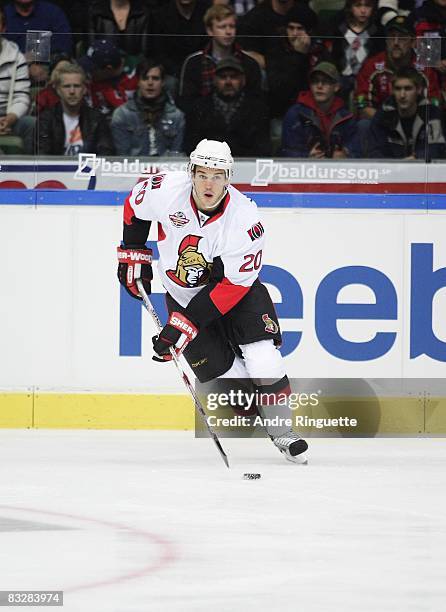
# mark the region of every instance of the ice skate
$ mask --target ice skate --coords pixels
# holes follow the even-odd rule
[[[306,452],[308,448],[308,443],[292,430],[291,430],[280,436],[271,438],[274,444],[284,455],[287,460],[294,463],[304,465],[308,463],[308,453]]]

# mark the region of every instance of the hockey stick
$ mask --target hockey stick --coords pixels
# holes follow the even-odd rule
[[[195,408],[199,413],[204,423],[205,423],[210,436],[213,440],[226,466],[229,468],[229,464],[227,456],[217,436],[209,424],[207,416],[195,390],[189,380],[180,363],[179,358],[174,348],[171,346],[170,351],[172,358],[183,381],[195,404]],[[137,287],[145,308],[151,316],[158,333],[162,330],[163,326],[145,290],[141,280],[137,278],[136,283]]]

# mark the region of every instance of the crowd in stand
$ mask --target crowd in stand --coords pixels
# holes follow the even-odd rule
[[[312,0],[92,0],[88,3],[75,0],[11,0],[0,5],[0,154],[77,156],[81,151],[106,156],[175,156],[188,154],[202,138],[227,141],[236,157],[277,156],[314,159],[379,158],[429,161],[446,157],[446,0],[348,0],[336,11],[312,10]],[[51,31],[51,56],[42,59],[30,42],[29,31]]]

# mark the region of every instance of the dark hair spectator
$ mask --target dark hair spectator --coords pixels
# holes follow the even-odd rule
[[[100,155],[112,155],[114,151],[112,138],[108,122],[101,112],[88,106],[84,99],[87,90],[86,85],[86,75],[80,66],[71,64],[58,68],[54,80],[54,86],[61,101],[57,105],[42,112],[37,121],[37,154],[42,155],[56,155],[75,156],[82,152],[93,153]]]
[[[416,69],[410,67],[401,69],[394,74],[392,80],[392,97],[385,101],[381,108],[375,115],[371,123],[368,139],[369,146],[368,155],[373,158],[412,159],[421,159],[427,162],[434,158],[444,158],[446,154],[446,144],[440,108],[430,105],[422,95],[424,86],[423,78]]]
[[[287,12],[295,6],[295,0],[264,0],[243,16],[239,21],[239,26],[240,42],[245,49],[251,52],[252,56],[259,62],[261,68],[265,68],[265,55],[275,47],[279,46],[281,39],[285,34]]]
[[[271,143],[269,133],[269,114],[267,106],[261,98],[248,94],[245,90],[245,77],[243,65],[235,57],[229,57],[219,61],[216,67],[214,82],[214,92],[209,96],[199,99],[186,116],[186,151],[190,152],[202,138],[226,141],[230,147],[233,155],[247,157],[261,155],[269,155],[271,151]]]
[[[165,4],[160,6],[158,10],[153,13],[154,48],[161,58],[168,74],[178,78],[184,61],[189,55],[203,48],[205,44],[205,33],[203,18],[209,4],[201,0],[170,0]]]
[[[153,60],[143,60],[137,67],[138,83],[137,90],[133,98],[115,110],[112,117],[111,127],[117,155],[173,156],[181,154],[183,150],[183,145],[185,122],[183,113],[175,105],[173,100],[165,89],[164,84],[165,72],[164,67],[159,61]]]
[[[268,101],[272,117],[282,117],[289,107],[296,102],[299,93],[308,88],[308,74],[311,68],[317,63],[319,50],[314,48],[311,36],[317,25],[317,15],[304,4],[293,7],[285,16],[286,37],[282,38],[279,44],[266,53],[266,71],[269,95]]]
[[[33,141],[34,119],[26,115],[30,106],[30,82],[27,64],[24,56],[20,51],[16,43],[5,39],[0,35],[0,149],[3,153],[7,152],[6,146],[14,143],[15,152],[33,153]],[[4,10],[0,6],[0,33],[3,29],[4,23]]]
[[[340,94],[346,102],[350,103],[350,94],[354,89],[356,76],[366,59],[382,50],[384,46],[384,31],[379,29],[376,23],[376,11],[377,7],[376,0],[346,0],[344,8],[335,16],[334,25],[325,28],[326,34],[326,45],[331,54],[332,59],[341,74],[341,87]]]
[[[412,22],[404,17],[397,17],[386,25],[386,50],[367,59],[362,66],[357,76],[355,96],[357,107],[364,119],[371,119],[385,99],[391,94],[391,79],[395,71],[408,66],[417,67],[417,58],[414,50],[415,34]],[[438,77],[434,69],[428,67],[422,70],[426,85],[426,94],[431,102],[438,103],[440,96]]]
[[[86,55],[79,59],[79,63],[84,69],[90,78],[88,86],[88,93],[90,100],[90,105],[94,108],[98,108],[103,113],[110,116],[113,110],[129,100],[136,88],[137,84],[136,74],[127,75],[124,71],[124,58],[121,51],[109,40],[95,40],[87,51]]]
[[[129,56],[150,55],[152,50],[150,32],[150,19],[147,4],[144,0],[99,0],[88,6],[88,28],[90,45],[96,39],[103,39],[110,36],[113,43]]]
[[[310,72],[310,90],[302,92],[298,98],[298,102],[287,111],[283,123],[281,155],[288,157],[309,157],[315,159],[359,157],[359,150],[356,138],[356,122],[352,113],[346,108],[342,99],[336,95],[340,87],[340,76],[335,66],[328,62],[321,62]]]
[[[204,49],[188,56],[183,65],[180,78],[178,104],[185,112],[189,112],[196,99],[212,94],[216,63],[222,58],[233,56],[243,65],[246,81],[246,91],[255,95],[261,95],[261,74],[259,66],[235,41],[236,33],[236,17],[232,7],[224,5],[213,5],[206,13],[204,17],[205,27],[210,40]]]
[[[53,53],[58,52],[72,53],[72,44],[71,27],[65,14],[60,7],[46,0],[14,0],[5,6],[6,26],[6,37],[10,40],[16,42],[22,53],[26,53],[26,33],[31,30],[38,31],[48,31],[52,32],[51,41],[51,49]]]

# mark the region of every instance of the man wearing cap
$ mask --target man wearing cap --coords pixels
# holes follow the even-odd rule
[[[246,79],[246,90],[253,94],[261,95],[261,73],[258,63],[252,58],[235,42],[236,32],[236,16],[233,8],[227,5],[217,4],[208,9],[204,17],[204,24],[210,40],[205,48],[188,56],[183,64],[180,77],[178,105],[186,112],[190,111],[193,104],[198,98],[210,95],[212,91],[216,65],[219,60],[233,55],[243,66]]]
[[[357,76],[355,96],[356,104],[361,118],[366,119],[372,118],[385,99],[391,95],[391,87],[392,77],[395,71],[405,67],[413,66],[421,72],[424,78],[427,97],[433,104],[438,103],[440,96],[438,77],[435,71],[430,67],[421,68],[417,63],[414,49],[415,37],[413,25],[409,19],[402,16],[397,16],[386,25],[386,50],[367,59],[362,66]]]
[[[340,88],[340,76],[335,66],[328,62],[321,62],[314,67],[310,74],[310,89],[299,94],[297,103],[289,109],[284,118],[282,133],[282,155],[288,157],[309,157],[315,159],[357,157],[359,154],[356,139],[356,122],[353,115],[344,105],[343,100],[336,95]]]
[[[124,59],[120,50],[108,39],[96,40],[88,49],[86,55],[79,59],[79,63],[91,79],[89,86],[89,94],[91,106],[98,109],[107,116],[111,116],[112,112],[132,97],[137,87],[138,80],[135,74],[128,75],[124,73]]]
[[[234,57],[228,57],[218,62],[215,70],[214,85],[214,90],[212,94],[196,101],[190,112],[186,114],[186,151],[191,151],[199,141],[206,137],[210,139],[223,140],[227,142],[235,156],[256,156],[271,155],[271,144],[269,132],[269,125],[268,108],[262,99],[257,96],[250,95],[245,88],[245,74],[244,69],[240,62]]]
[[[266,57],[266,71],[268,83],[269,95],[268,100],[272,117],[282,117],[291,105],[295,103],[299,92],[308,88],[308,75],[315,49],[311,39],[311,34],[317,25],[317,16],[306,4],[294,6],[286,15],[286,36],[281,41],[280,45],[267,52]]]

